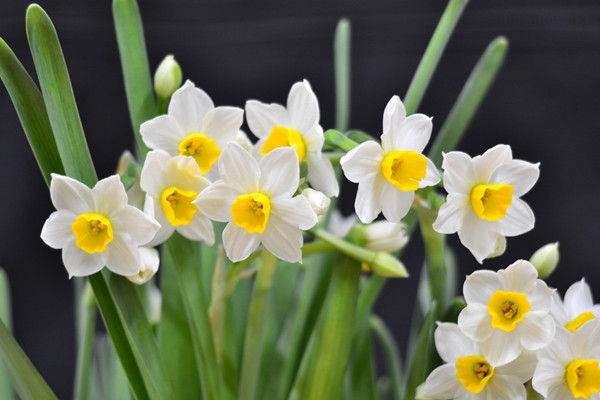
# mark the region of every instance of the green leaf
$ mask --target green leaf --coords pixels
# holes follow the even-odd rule
[[[90,389],[91,371],[97,314],[95,300],[91,294],[91,288],[86,287],[76,299],[80,304],[75,305],[79,308],[78,312],[79,326],[80,330],[78,333],[78,352],[74,392],[74,399],[81,400],[89,399],[91,394]]]
[[[6,43],[0,38],[0,76],[12,100],[29,143],[32,149],[45,180],[49,185],[51,172],[64,174],[63,166],[59,154],[41,92],[15,55]]]
[[[379,317],[372,315],[369,320],[370,326],[372,332],[379,342],[386,361],[390,386],[391,398],[394,400],[400,400],[402,395],[402,375],[400,354],[392,334],[383,321]]]
[[[0,268],[0,318],[5,324],[8,331],[11,331],[12,320],[11,315],[11,303],[10,288],[6,272]],[[2,363],[0,363],[0,398],[8,400],[14,399],[15,395],[10,380],[10,376],[6,366]]]
[[[111,399],[128,400],[132,399],[132,395],[126,375],[122,367],[111,340],[108,335],[99,335],[95,341],[95,346],[93,362],[91,369],[90,390],[91,400],[102,400]]]
[[[443,152],[454,150],[460,141],[495,79],[504,61],[508,47],[508,41],[503,37],[498,37],[490,43],[469,76],[448,116],[439,131],[429,153],[429,158],[437,165],[441,165]]]
[[[137,150],[138,159],[143,162],[148,149],[141,137],[139,130],[141,124],[153,118],[156,114],[156,104],[154,98],[150,69],[148,61],[142,23],[138,6],[136,0],[113,0],[113,15],[125,86],[131,122],[138,149]]]
[[[351,26],[349,20],[343,18],[338,23],[335,34],[334,43],[334,60],[336,100],[336,119],[335,126],[338,131],[345,132],[348,128],[350,117],[350,105],[351,97],[350,93],[351,83]]]
[[[355,328],[355,333],[352,341],[350,363],[345,379],[345,392],[349,395],[348,398],[354,398],[363,400],[373,400],[377,399],[377,393],[375,379],[375,366],[373,360],[373,355],[371,331],[369,325],[369,320],[365,319]]]

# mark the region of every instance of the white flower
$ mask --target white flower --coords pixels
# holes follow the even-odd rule
[[[197,164],[191,157],[181,156],[171,157],[167,152],[156,150],[148,153],[141,175],[141,188],[147,193],[145,207],[145,211],[156,218],[162,226],[149,246],[154,246],[164,242],[172,235],[175,230],[188,239],[198,241],[203,240],[211,246],[214,242],[214,234],[212,224],[209,218],[204,215],[193,202],[199,193],[211,184],[202,174]]]
[[[590,288],[583,278],[582,280],[571,285],[564,295],[564,303],[557,292],[554,295],[554,300],[551,312],[558,325],[563,326],[571,332],[575,331],[588,321],[600,318],[600,304],[594,304],[592,294]]]
[[[326,214],[329,208],[331,201],[331,199],[321,192],[318,191],[311,188],[305,188],[300,194],[306,197],[317,216],[321,216]]]
[[[153,248],[145,247],[141,247],[139,248],[141,259],[141,264],[139,272],[135,275],[127,276],[127,279],[136,284],[141,285],[147,282],[155,275],[158,270],[160,261],[159,255],[157,250]]]
[[[219,172],[222,179],[216,182],[200,193],[194,204],[213,220],[224,222],[229,222],[223,232],[223,242],[227,256],[235,262],[245,259],[262,243],[271,253],[283,260],[294,262],[301,262],[302,231],[310,228],[316,224],[317,217],[305,196],[292,197],[298,188],[299,178],[299,166],[295,151],[288,147],[275,149],[266,155],[258,162],[245,150],[236,143],[231,143],[225,148],[218,164]]]
[[[525,400],[527,396],[523,383],[530,379],[535,368],[536,358],[532,353],[524,353],[518,358],[507,364],[494,363],[485,357],[478,344],[470,339],[462,333],[456,324],[448,323],[440,323],[435,332],[435,339],[436,347],[440,356],[446,363],[432,371],[423,384],[417,388],[417,399],[450,399],[473,400],[479,399],[486,400],[490,399],[499,400]]]
[[[440,179],[437,169],[431,160],[421,154],[431,135],[432,125],[430,118],[422,114],[416,114],[406,117],[406,110],[398,96],[394,96],[387,104],[383,117],[383,133],[381,137],[381,146],[373,141],[364,142],[343,156],[340,163],[347,179],[359,184],[355,202],[355,210],[362,223],[371,223],[381,211],[389,222],[399,222],[410,210],[417,189],[437,184]]]
[[[324,141],[323,129],[319,124],[320,113],[317,99],[307,80],[293,84],[287,99],[287,108],[275,103],[267,104],[252,100],[246,102],[246,116],[248,124],[251,130],[260,140],[257,145],[263,156],[276,148],[294,145],[299,161],[306,161],[308,168],[307,179],[311,186],[329,196],[337,196],[339,192],[339,186],[331,163],[321,152]]]
[[[462,331],[471,339],[479,342],[484,355],[492,364],[504,364],[516,358],[523,350],[536,351],[547,345],[553,339],[555,328],[554,318],[549,314],[552,303],[552,290],[548,288],[544,281],[537,279],[537,271],[528,261],[518,260],[507,268],[496,272],[485,270],[476,271],[466,278],[463,288],[463,292],[467,305],[461,312],[458,319],[458,324]]]
[[[562,400],[581,399],[600,400],[600,319],[595,319],[594,321],[586,324],[571,334],[566,328],[558,327],[553,342],[546,348],[538,352],[538,363],[532,381],[534,389],[548,400]]]
[[[406,225],[401,222],[397,223],[386,221],[377,221],[364,226],[365,236],[365,247],[370,250],[377,251],[381,251],[394,252],[399,250],[405,246],[409,239],[406,233]]]
[[[532,188],[539,176],[539,164],[534,164],[520,160],[513,160],[511,148],[506,145],[497,145],[480,156],[472,158],[463,152],[452,152],[445,154],[442,166],[444,170],[444,186],[448,194],[446,203],[440,208],[438,216],[433,226],[437,232],[447,234],[458,232],[461,243],[468,248],[480,264],[486,258],[501,254],[505,247],[505,237],[517,236],[532,229],[535,221],[534,214],[527,204],[519,198]]]
[[[171,156],[180,155],[191,156],[196,160],[203,174],[209,173],[225,145],[230,142],[236,141],[243,119],[243,110],[233,107],[215,107],[210,97],[188,80],[185,84],[174,93],[169,104],[167,115],[160,115],[149,121],[143,123],[140,128],[140,132],[145,143],[150,149],[159,149],[168,152]]]
[[[105,265],[108,269],[117,274],[127,276],[138,273],[142,264],[139,247],[149,242],[154,236],[160,226],[158,222],[135,207],[128,205],[127,195],[118,175],[114,175],[98,182],[93,189],[71,178],[53,174],[50,186],[51,199],[57,211],[53,212],[45,223],[41,233],[42,240],[52,248],[62,249],[62,259],[70,277],[91,275],[97,272]]]

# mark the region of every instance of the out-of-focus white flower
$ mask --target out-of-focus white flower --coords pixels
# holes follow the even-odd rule
[[[147,282],[155,275],[158,270],[160,261],[159,255],[157,250],[153,248],[144,247],[140,247],[141,264],[139,272],[135,275],[127,276],[128,280],[139,285],[145,284]]]
[[[323,193],[318,191],[311,188],[307,188],[302,191],[301,195],[305,196],[318,217],[326,214],[329,208],[331,200]]]
[[[201,191],[205,189],[210,183],[202,174],[196,162],[191,157],[179,156],[171,157],[167,152],[156,150],[148,153],[141,175],[141,188],[147,193],[145,207],[146,212],[155,217],[162,226],[149,246],[155,246],[167,240],[175,230],[185,237],[191,240],[204,241],[210,245],[214,244],[214,235],[212,223],[193,202]]]
[[[559,251],[558,247],[559,243],[555,242],[556,243],[550,243],[543,246],[535,252],[529,260],[534,266],[538,271],[539,276],[541,279],[545,279],[549,277],[556,268],[558,264],[559,260]]]
[[[85,185],[71,178],[53,173],[50,187],[51,199],[57,211],[53,212],[45,223],[41,233],[42,240],[52,248],[62,249],[62,259],[70,277],[75,276],[87,276],[99,271],[105,265],[113,272],[120,275],[129,276],[138,273],[142,264],[139,247],[151,241],[160,226],[157,221],[133,206],[129,205],[127,195],[117,174],[101,180],[91,189]]]
[[[557,292],[554,295],[554,300],[551,311],[551,314],[555,319],[558,325],[563,326],[571,332],[575,331],[587,322],[595,319],[599,319],[600,315],[600,304],[594,304],[591,289],[583,278],[582,280],[571,285],[564,295],[564,303]]]
[[[458,316],[458,325],[469,338],[480,343],[483,354],[492,364],[504,364],[516,358],[523,350],[536,351],[546,346],[553,339],[555,328],[554,318],[549,314],[552,303],[552,290],[548,288],[544,281],[537,279],[537,271],[528,261],[518,260],[507,268],[496,272],[485,270],[476,271],[466,278],[463,288],[463,292],[467,305]]]
[[[365,246],[367,248],[374,251],[379,251],[394,252],[404,247],[408,241],[408,237],[406,234],[406,225],[403,223],[397,223],[386,221],[379,221],[366,225],[364,228],[366,241]]]
[[[194,204],[214,221],[229,222],[223,232],[223,242],[227,256],[235,262],[245,259],[262,244],[273,254],[280,259],[292,262],[301,262],[302,230],[308,230],[317,223],[317,217],[305,196],[293,196],[299,185],[299,163],[294,149],[287,147],[275,149],[267,154],[258,163],[249,153],[236,143],[231,143],[224,150],[218,165],[220,175],[222,179],[212,184],[200,193]]]
[[[446,203],[440,208],[438,216],[433,226],[437,232],[447,234],[458,232],[461,243],[470,250],[478,262],[482,263],[485,258],[501,254],[505,246],[505,238],[519,235],[532,229],[535,221],[534,214],[528,205],[520,198],[532,188],[539,176],[539,164],[534,164],[520,160],[513,160],[511,148],[506,145],[497,145],[480,156],[472,158],[463,152],[450,152],[445,154],[442,166],[444,170],[444,186],[448,194]]]
[[[321,153],[324,142],[323,130],[319,123],[320,114],[318,101],[307,80],[293,84],[287,99],[287,108],[275,103],[267,104],[252,100],[246,102],[246,118],[251,131],[260,139],[257,145],[263,156],[267,154],[275,148],[293,146],[300,161],[305,161],[308,166],[308,172],[307,179],[311,186],[330,197],[339,195],[339,186],[331,162]]]
[[[243,148],[247,151],[251,153],[253,152],[254,146],[248,136],[243,130],[239,130],[237,135],[236,138],[236,142]]]
[[[538,363],[532,380],[533,388],[547,400],[566,400],[581,399],[600,400],[600,319],[595,319],[594,321],[586,324],[572,333],[562,327],[557,327],[556,336],[550,345],[538,352]]]
[[[523,383],[531,378],[536,362],[536,357],[531,353],[522,353],[518,358],[507,364],[495,364],[485,357],[478,344],[463,334],[456,324],[448,323],[440,323],[435,332],[435,339],[436,347],[440,356],[446,363],[432,371],[423,384],[417,388],[417,399],[449,399],[474,400],[478,399],[511,400],[525,400],[527,396]]]
[[[179,155],[194,157],[203,175],[209,173],[213,165],[218,159],[224,146],[228,143],[236,141],[238,133],[243,121],[243,110],[235,107],[215,107],[210,97],[189,80],[174,93],[168,106],[168,114],[158,116],[151,120],[143,123],[140,128],[140,132],[145,143],[151,150],[164,150],[172,156]]]
[[[167,99],[179,88],[182,82],[182,72],[180,67],[173,55],[167,55],[160,63],[154,75],[154,90],[158,96]]]
[[[359,184],[355,202],[355,210],[362,223],[370,223],[382,212],[387,220],[398,223],[409,211],[417,189],[437,184],[440,179],[437,169],[431,160],[421,154],[431,135],[432,125],[430,118],[422,114],[416,114],[406,117],[406,110],[398,96],[393,96],[385,108],[383,119],[383,133],[381,137],[381,145],[373,141],[365,141],[343,156],[340,163],[347,179]]]

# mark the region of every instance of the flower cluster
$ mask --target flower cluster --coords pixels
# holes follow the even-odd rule
[[[464,283],[463,292],[467,305],[459,315],[458,324],[440,323],[435,333],[435,342],[438,352],[445,364],[435,369],[418,389],[418,399],[527,399],[524,382],[532,380],[533,388],[547,399],[600,399],[600,305],[594,305],[589,287],[583,280],[569,287],[563,303],[558,294],[537,277],[537,270],[528,261],[520,260],[497,272],[481,270],[469,275]]]

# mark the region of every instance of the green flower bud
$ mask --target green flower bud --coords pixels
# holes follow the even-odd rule
[[[559,251],[558,247],[559,243],[555,242],[556,243],[550,243],[545,245],[536,251],[529,260],[534,266],[537,269],[540,279],[545,279],[549,277],[555,269],[559,261]]]
[[[167,99],[181,86],[182,80],[182,72],[179,65],[172,55],[167,55],[160,64],[157,69],[154,76],[154,89],[157,95],[161,98]]]

